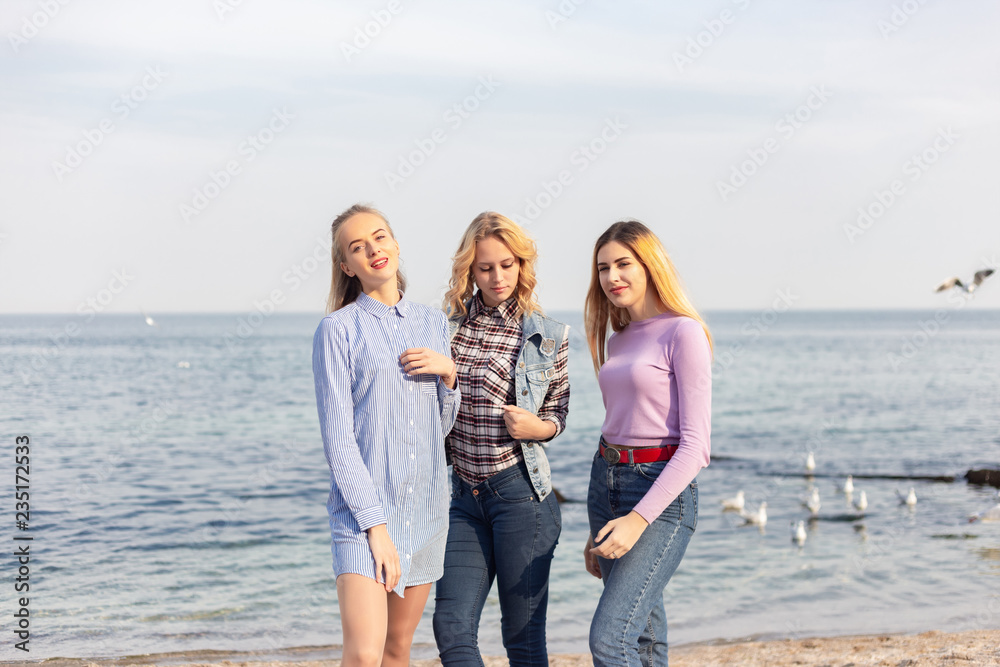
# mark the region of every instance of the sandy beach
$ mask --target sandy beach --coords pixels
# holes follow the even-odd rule
[[[720,666],[763,667],[803,666],[856,667],[880,666],[903,667],[928,667],[944,665],[960,665],[964,667],[1000,666],[1000,630],[980,630],[954,633],[932,631],[913,635],[873,635],[781,640],[691,644],[671,649],[670,658],[672,667],[713,667]],[[260,654],[211,652],[158,654],[105,660],[57,659],[44,660],[45,667],[118,667],[146,665],[169,665],[173,667],[279,667],[290,665],[297,667],[339,667],[340,660],[311,660],[308,655],[322,649],[305,648],[289,652],[288,656],[279,660],[268,659]],[[583,667],[592,664],[589,654],[562,654],[550,656],[552,667]],[[487,667],[507,667],[507,659],[498,657],[485,658]],[[434,660],[413,660],[414,667],[437,667],[442,663]],[[0,662],[0,664],[37,665],[42,661]]]

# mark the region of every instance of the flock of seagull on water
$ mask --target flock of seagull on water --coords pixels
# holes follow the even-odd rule
[[[744,490],[739,490],[735,496],[721,500],[722,512],[738,512],[745,526],[753,525],[763,529],[767,522],[767,502],[762,500],[756,511],[747,511],[745,507],[746,499]],[[856,489],[852,475],[847,475],[845,480],[839,491],[857,512],[857,518],[863,518],[869,505],[865,490]],[[969,516],[969,522],[981,521],[986,522],[1000,522],[1000,491],[997,492],[996,505],[984,511]],[[802,506],[810,511],[810,520],[817,520],[821,506],[819,489],[812,485],[808,497],[802,501]],[[792,533],[792,540],[801,547],[807,539],[805,520],[791,521]],[[910,487],[908,493],[904,494],[897,489],[896,494],[900,505],[912,509],[916,507],[917,499],[914,487]],[[812,480],[812,474],[815,470],[816,464],[813,452],[809,452],[806,459],[805,467],[807,479]],[[857,499],[852,498],[856,491],[858,495]]]

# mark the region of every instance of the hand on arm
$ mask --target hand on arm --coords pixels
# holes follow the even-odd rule
[[[399,582],[401,575],[401,567],[398,553],[388,533],[386,524],[379,524],[367,529],[368,542],[375,562],[375,570],[376,580],[383,583],[387,592],[391,592]]]
[[[505,425],[511,437],[518,440],[546,440],[552,438],[556,434],[557,426],[553,421],[540,418],[531,412],[513,405],[507,405],[503,407]]]
[[[456,365],[452,359],[429,348],[409,348],[400,356],[399,360],[408,375],[425,374],[431,374],[440,376],[445,384],[450,389],[454,389],[457,380]]]

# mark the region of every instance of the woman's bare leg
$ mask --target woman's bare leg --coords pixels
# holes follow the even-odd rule
[[[405,599],[393,593],[388,593],[388,630],[385,637],[384,654],[382,660],[382,667],[405,667],[409,666],[410,651],[414,634],[426,604],[432,584],[421,585],[405,588]]]
[[[385,586],[371,578],[356,574],[341,574],[337,579],[338,600],[343,630],[343,667],[378,667],[382,661],[386,638],[387,625],[389,616]],[[395,594],[387,594],[390,596],[398,598]]]

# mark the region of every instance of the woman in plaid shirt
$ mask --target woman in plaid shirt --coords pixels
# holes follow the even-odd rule
[[[456,422],[446,441],[446,452],[453,467],[449,530],[443,577],[437,582],[434,630],[443,665],[483,665],[478,646],[478,625],[486,597],[496,579],[502,616],[502,634],[510,665],[548,665],[545,632],[549,569],[561,528],[560,510],[552,492],[548,461],[543,446],[564,430],[569,401],[568,358],[568,327],[542,315],[534,296],[536,245],[517,224],[497,213],[485,212],[468,226],[453,260],[452,276],[447,297],[452,348],[462,400]]]

